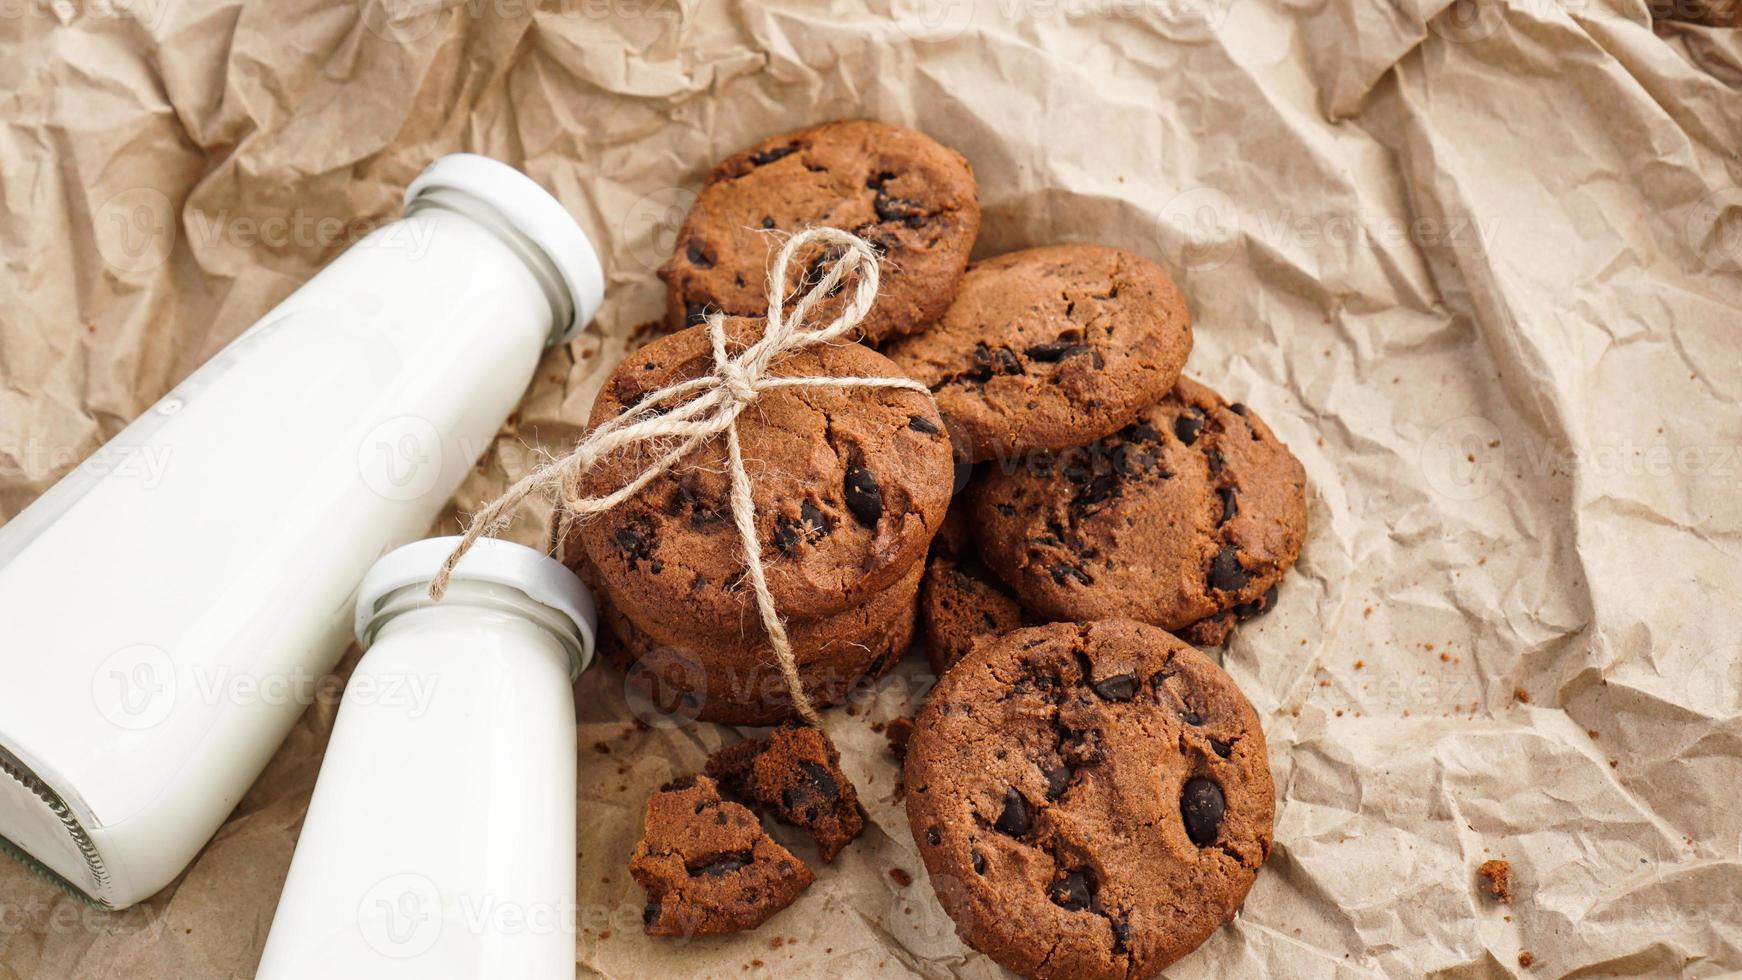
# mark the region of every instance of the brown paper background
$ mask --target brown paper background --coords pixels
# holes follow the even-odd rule
[[[978,255],[1060,240],[1098,240],[1150,254],[1175,271],[1198,322],[1190,372],[1260,411],[1308,466],[1313,534],[1275,612],[1240,631],[1225,661],[1264,716],[1279,793],[1275,851],[1239,918],[1168,973],[1177,977],[1508,976],[1529,949],[1535,975],[1711,975],[1742,968],[1742,586],[1742,159],[1742,32],[1651,27],[1643,0],[1169,0],[938,0],[822,5],[639,0],[316,3],[311,0],[0,0],[0,519],[12,515],[369,226],[394,215],[402,186],[436,154],[467,148],[519,164],[558,195],[602,249],[610,294],[595,333],[547,357],[518,417],[456,502],[468,509],[577,432],[599,372],[662,301],[653,273],[708,163],[756,138],[819,120],[862,115],[914,125],[961,149],[976,167],[986,214]],[[789,910],[753,935],[673,946],[640,935],[641,894],[624,871],[650,788],[693,767],[728,733],[707,724],[638,732],[611,669],[582,678],[579,975],[997,976],[998,968],[962,947],[932,897],[893,791],[896,770],[871,722],[910,712],[926,681],[913,655],[877,700],[828,718],[876,825]],[[127,914],[87,912],[10,864],[0,868],[0,977],[251,975],[261,949],[334,711],[314,707],[227,825],[178,884]],[[1513,862],[1520,898],[1507,910],[1477,899],[1473,867],[1497,855]],[[512,536],[542,541],[542,515],[529,515]]]

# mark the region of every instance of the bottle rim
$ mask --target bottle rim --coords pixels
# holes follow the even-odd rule
[[[534,549],[511,542],[485,538],[476,542],[456,567],[451,577],[452,584],[480,583],[511,588],[550,612],[569,636],[572,675],[577,676],[589,666],[595,650],[597,619],[596,605],[588,587],[560,562]],[[365,576],[358,594],[355,616],[355,635],[365,650],[372,644],[383,621],[410,608],[437,605],[432,599],[408,604],[394,600],[408,589],[425,590],[461,538],[450,536],[427,539],[400,547],[380,558]]]
[[[407,213],[424,194],[439,190],[459,191],[487,203],[512,227],[543,252],[557,270],[570,297],[571,319],[555,342],[565,343],[573,339],[594,318],[603,302],[604,276],[596,249],[587,234],[555,197],[519,169],[488,157],[471,153],[454,153],[435,159],[407,188],[403,202]]]

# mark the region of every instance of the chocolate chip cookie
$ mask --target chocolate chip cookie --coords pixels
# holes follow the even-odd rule
[[[706,633],[673,618],[636,621],[619,609],[612,584],[581,564],[577,568],[601,601],[602,655],[625,672],[629,683],[660,710],[688,718],[734,725],[770,725],[795,716],[786,682],[759,623],[753,620],[735,632]],[[847,611],[818,619],[787,618],[785,624],[805,693],[818,708],[841,703],[894,668],[912,642],[917,626],[917,592],[925,564],[917,561],[895,585]]]
[[[974,531],[988,566],[1009,584],[1030,611],[1047,619],[1080,621],[1124,616],[1172,630],[1235,610],[1256,611],[1299,553],[1307,528],[1304,468],[1255,413],[1239,403],[1229,404],[1202,385],[1183,377],[1167,398],[1140,413],[1137,419],[1114,435],[1078,449],[1032,455],[1015,466],[990,468],[972,486]]]
[[[773,813],[781,821],[804,829],[816,841],[822,861],[830,864],[841,850],[863,832],[865,824],[855,788],[840,768],[838,752],[824,731],[809,726],[775,728],[765,739],[747,739],[718,750],[709,759],[705,770],[729,792]]]
[[[837,121],[773,137],[727,158],[710,172],[676,239],[675,253],[658,272],[667,284],[668,318],[674,327],[697,323],[709,312],[760,317],[768,310],[766,278],[774,256],[789,235],[817,225],[843,229],[868,241],[880,251],[880,288],[875,305],[860,327],[865,338],[874,343],[922,329],[940,318],[956,291],[979,228],[980,212],[972,169],[961,155],[912,129],[872,121]],[[789,293],[797,293],[817,279],[826,253],[821,249],[794,257]],[[845,298],[816,307],[816,323],[825,323],[837,313]]]
[[[944,676],[921,712],[908,746],[905,770],[909,823],[939,899],[964,941],[1015,972],[1031,977],[1136,978],[1151,976],[1195,948],[1236,913],[1270,850],[1275,796],[1258,718],[1231,678],[1206,657],[1158,628],[1123,620],[1028,627],[981,644]]]
[[[948,438],[930,398],[918,391],[883,388],[799,386],[765,390],[735,422],[752,488],[755,519],[769,590],[782,617],[815,619],[839,613],[890,587],[923,557],[949,502],[953,476]],[[711,438],[622,504],[580,525],[579,542],[621,610],[642,625],[674,621],[706,632],[759,630],[754,596],[745,583],[742,539],[730,512],[726,438]],[[620,362],[603,386],[590,417],[593,426],[636,409],[651,392],[714,370],[707,328],[697,326],[654,341]],[[900,377],[899,369],[877,352],[858,344],[843,343],[798,350],[776,361],[771,372],[777,376]],[[599,463],[586,477],[584,492],[603,496],[631,482],[649,463],[649,452],[619,453]],[[732,353],[761,336],[762,320],[733,319],[726,325]],[[660,405],[642,409],[656,412],[677,407]]]
[[[650,798],[646,806],[644,834],[630,862],[631,875],[649,893],[642,920],[649,935],[685,937],[726,934],[754,928],[791,903],[814,879],[810,869],[766,834],[756,816],[739,804],[722,801],[713,780],[705,776],[692,776],[675,782]]]
[[[921,334],[892,342],[884,350],[903,370],[932,389],[951,432],[958,458],[978,461],[1003,459],[1036,450],[1058,450],[1082,445],[1116,432],[1173,388],[1192,345],[1191,324],[1185,301],[1167,274],[1153,262],[1133,253],[1099,245],[1069,244],[1028,249],[973,264],[964,276],[959,294],[937,325]]]
[[[1021,605],[1002,583],[972,554],[955,556],[939,553],[931,558],[921,589],[920,607],[928,657],[935,673],[941,675],[962,658],[977,641],[1021,627],[1027,619]]]

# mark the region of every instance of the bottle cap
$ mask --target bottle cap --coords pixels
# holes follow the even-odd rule
[[[571,671],[576,676],[589,665],[595,648],[596,608],[589,590],[568,568],[545,554],[522,545],[484,537],[476,542],[455,568],[451,582],[481,582],[513,588],[572,623],[580,654]],[[380,558],[368,571],[359,589],[355,617],[356,636],[366,649],[370,645],[383,600],[394,593],[409,586],[428,586],[461,538],[450,536],[422,540],[400,547]]]
[[[436,159],[408,187],[404,198],[407,206],[420,195],[434,189],[456,189],[488,203],[522,234],[541,249],[559,271],[570,295],[573,315],[559,342],[570,341],[593,319],[603,301],[604,279],[598,256],[588,236],[559,201],[524,173],[497,160],[471,153],[455,153]]]

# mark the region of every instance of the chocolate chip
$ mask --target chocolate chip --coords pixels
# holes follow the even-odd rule
[[[1222,506],[1221,516],[1218,522],[1218,526],[1225,524],[1235,516],[1238,510],[1236,490],[1232,487],[1221,487],[1216,490]]]
[[[803,538],[799,523],[784,515],[776,518],[774,533],[774,542],[779,550],[789,553],[795,550]]]
[[[1087,486],[1073,499],[1072,503],[1078,510],[1102,503],[1117,495],[1119,490],[1119,480],[1114,474],[1103,474],[1090,480]]]
[[[1113,944],[1112,949],[1115,954],[1122,954],[1128,952],[1131,935],[1129,923],[1123,919],[1111,919],[1110,924],[1113,936]]]
[[[1216,555],[1212,562],[1207,581],[1211,587],[1226,592],[1236,591],[1244,587],[1250,579],[1250,574],[1239,564],[1237,547],[1229,545]]]
[[[1148,442],[1156,442],[1160,440],[1159,432],[1147,422],[1139,422],[1127,427],[1121,434],[1126,438],[1132,440]]]
[[[755,166],[762,166],[776,161],[797,151],[799,147],[796,143],[770,149],[753,152],[750,156],[750,162]]]
[[[776,224],[773,218],[769,216],[765,216],[761,222],[761,227],[764,229],[774,229]]]
[[[911,226],[917,224],[924,214],[923,209],[920,204],[909,199],[893,197],[879,191],[874,200],[874,209],[880,221],[904,221]]]
[[[1030,360],[1041,362],[1056,362],[1083,353],[1090,352],[1091,348],[1084,344],[1061,341],[1052,341],[1028,347],[1024,352]]]
[[[1062,564],[1054,564],[1048,571],[1056,584],[1063,585],[1067,579],[1074,579],[1083,585],[1089,585],[1093,583],[1093,578],[1080,568]]]
[[[1174,424],[1174,431],[1177,438],[1184,444],[1189,446],[1195,443],[1205,424],[1204,417],[1193,410],[1176,417]]]
[[[643,917],[644,925],[651,925],[659,916],[661,912],[661,905],[657,903],[649,903],[644,906]]]
[[[651,574],[659,574],[663,567],[662,563],[653,556],[654,546],[650,539],[650,535],[635,527],[626,527],[618,530],[613,536],[614,543],[631,571],[636,570],[641,562],[647,562]]]
[[[908,419],[908,427],[914,430],[926,434],[936,434],[940,431],[937,425],[922,416],[910,415]]]
[[[1228,743],[1215,739],[1210,739],[1211,745],[1216,754],[1222,758],[1227,759],[1231,757],[1232,745]]]
[[[1277,598],[1277,585],[1273,584],[1261,597],[1252,601],[1235,605],[1232,609],[1239,619],[1249,619],[1262,613],[1274,606]]]
[[[1073,771],[1067,766],[1061,765],[1043,770],[1043,774],[1047,781],[1047,796],[1049,800],[1056,800],[1060,798],[1068,787]]]
[[[1102,699],[1113,702],[1127,702],[1132,700],[1135,695],[1138,684],[1136,676],[1128,673],[1105,678],[1091,683],[1092,690]]]
[[[977,381],[985,381],[996,375],[1012,375],[1024,373],[1022,367],[1014,352],[1005,347],[991,348],[983,342],[978,342],[973,355],[973,365],[966,373],[967,378]]]
[[[1181,812],[1186,831],[1193,843],[1201,847],[1210,845],[1216,840],[1225,809],[1225,801],[1221,788],[1209,779],[1198,777],[1190,780],[1185,784],[1181,800]]]
[[[1069,911],[1078,911],[1088,909],[1093,905],[1098,886],[1093,871],[1087,868],[1071,870],[1062,878],[1054,882],[1051,888],[1050,897],[1054,903]]]
[[[686,257],[691,264],[699,268],[711,268],[714,263],[693,240],[686,243]]]
[[[983,855],[976,849],[971,852],[971,864],[972,868],[976,874],[984,874],[986,869],[987,864]]]
[[[1249,409],[1243,403],[1235,402],[1228,407],[1236,414],[1246,418]]]
[[[1194,726],[1200,726],[1203,722],[1203,718],[1201,714],[1189,708],[1183,707],[1178,710],[1178,717],[1187,724]]]
[[[827,536],[833,529],[832,524],[824,513],[811,501],[807,499],[800,504],[800,517],[808,528],[809,533],[817,537]]]
[[[883,513],[883,501],[881,491],[870,471],[860,464],[848,467],[844,482],[844,494],[846,506],[865,527],[875,527]]]
[[[824,799],[832,800],[838,797],[840,792],[839,784],[827,767],[813,762],[800,760],[798,764],[811,784]]]
[[[700,866],[687,868],[690,877],[711,876],[720,876],[740,870],[751,863],[752,855],[748,853],[724,855]]]
[[[1005,793],[1003,811],[993,827],[1000,832],[1012,836],[1024,836],[1032,830],[1032,815],[1029,804],[1019,791],[1012,787]]]
[[[941,842],[941,835],[939,829],[935,826],[928,829],[927,834],[927,842],[932,846],[938,846]]]

